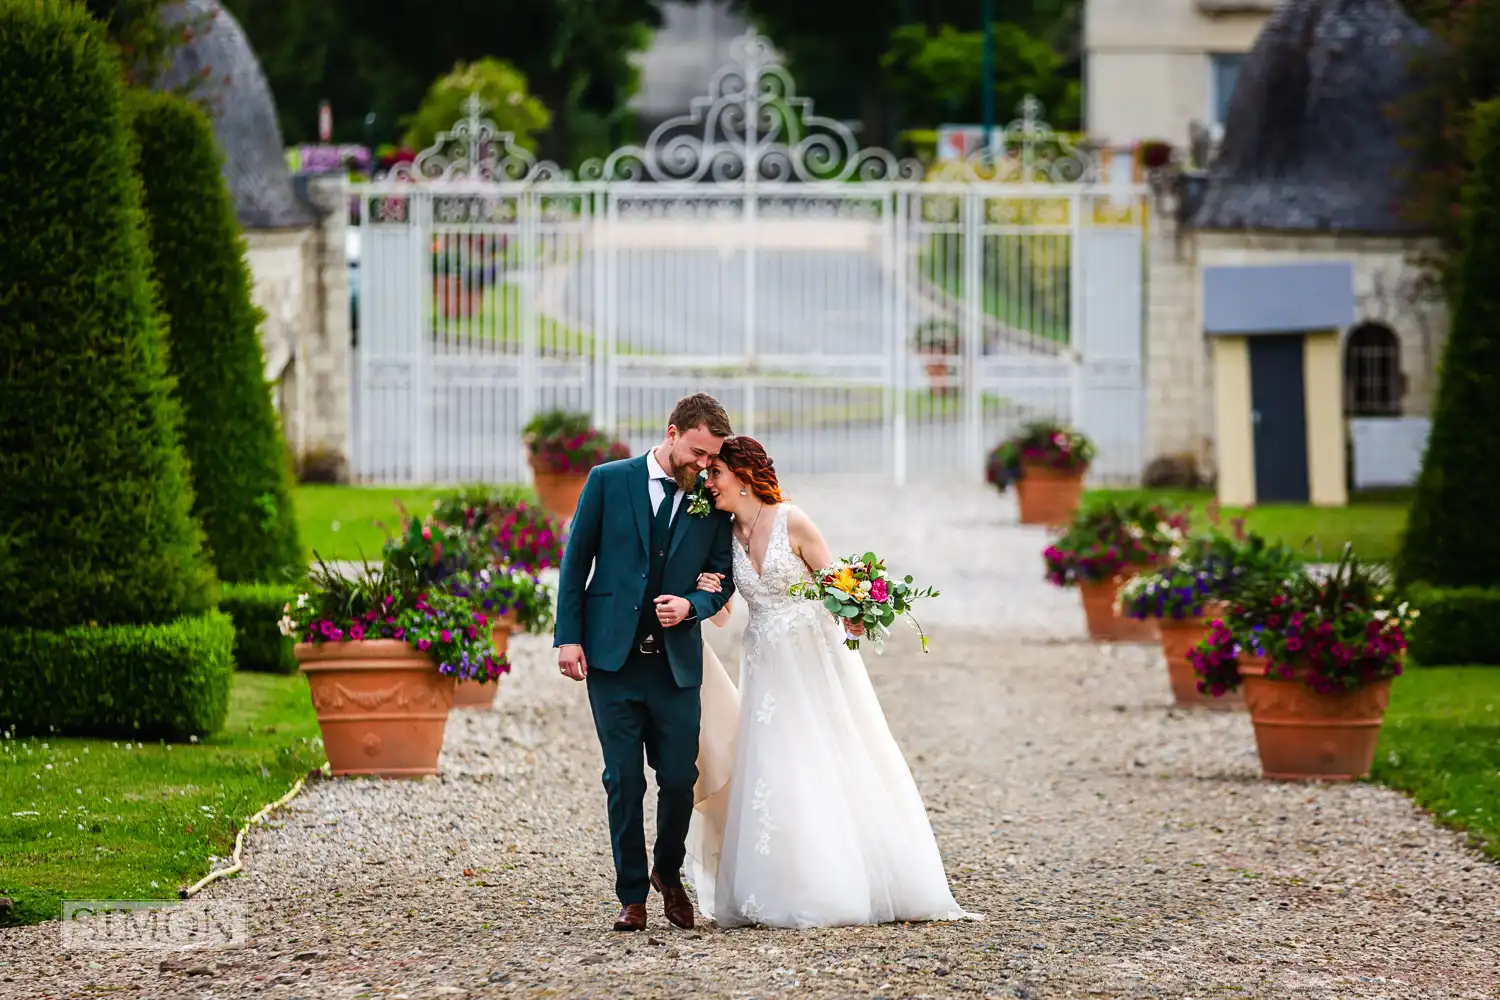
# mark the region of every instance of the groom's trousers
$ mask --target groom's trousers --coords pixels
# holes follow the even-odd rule
[[[657,836],[653,857],[654,867],[670,882],[678,878],[685,860],[685,844],[693,811],[699,749],[700,687],[678,688],[664,653],[652,655],[634,653],[619,672],[591,671],[587,676],[589,699],[604,758],[603,783],[606,791],[618,898],[622,904],[645,903],[650,891],[644,828],[644,800],[647,789],[643,759],[655,772],[658,788]]]

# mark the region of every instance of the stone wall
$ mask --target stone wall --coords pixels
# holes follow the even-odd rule
[[[272,381],[286,439],[300,471],[322,478],[347,479],[350,444],[350,323],[348,273],[345,247],[347,231],[347,184],[341,179],[316,179],[308,186],[311,197],[327,213],[317,226],[299,229],[246,231],[247,257],[254,279],[253,300],[266,314],[261,331],[268,380]]]

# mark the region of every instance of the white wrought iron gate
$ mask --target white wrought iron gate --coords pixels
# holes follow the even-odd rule
[[[980,476],[987,447],[1029,420],[1053,418],[1079,425],[1100,444],[1096,481],[1133,482],[1141,467],[1143,192],[1099,183],[1093,161],[1047,127],[1033,101],[1003,133],[1003,151],[932,170],[859,145],[847,125],[815,115],[761,37],[751,32],[690,113],[571,176],[517,148],[485,118],[478,100],[438,143],[383,181],[357,186],[361,239],[359,326],[356,352],[354,475],[367,483],[521,482],[527,475],[519,434],[531,415],[554,406],[586,411],[639,452],[659,438],[674,400],[689,391],[708,390],[726,403],[738,431],[760,438],[785,474],[877,475],[889,479]]]

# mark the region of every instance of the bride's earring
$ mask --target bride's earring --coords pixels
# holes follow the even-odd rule
[[[748,495],[748,490],[743,488],[739,491],[739,495],[744,496]]]

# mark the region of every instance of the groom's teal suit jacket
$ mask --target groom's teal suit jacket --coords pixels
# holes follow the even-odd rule
[[[620,671],[631,654],[648,585],[651,524],[653,517],[645,455],[597,466],[590,471],[572,522],[561,566],[554,646],[581,644],[590,671]],[[717,509],[702,517],[688,514],[688,497],[682,498],[670,538],[661,594],[687,598],[696,615],[664,633],[666,653],[676,685],[685,688],[699,686],[702,680],[702,625],[727,603],[733,591],[731,520]],[[723,573],[723,590],[712,594],[697,589],[697,577],[704,572]]]

